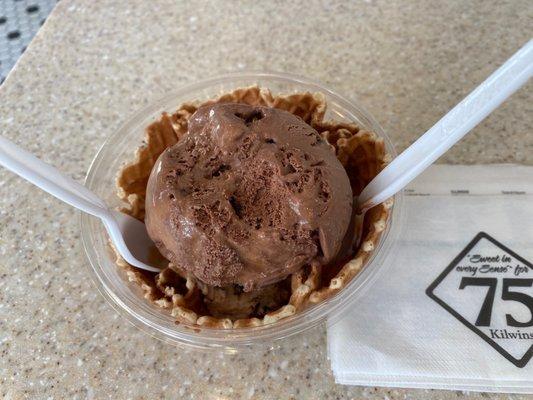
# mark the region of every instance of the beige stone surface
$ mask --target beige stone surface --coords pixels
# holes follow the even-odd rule
[[[0,89],[0,132],[81,181],[99,146],[133,111],[183,84],[223,72],[241,70],[273,70],[293,72],[315,78],[349,96],[357,97],[383,126],[402,150],[532,36],[533,4],[529,0],[419,1],[342,1],[262,2],[218,1],[208,2],[121,0],[78,1],[62,0]],[[10,399],[197,398],[201,399],[260,398],[348,399],[353,398],[425,399],[488,398],[527,398],[518,396],[415,390],[394,390],[338,386],[333,381],[325,351],[325,333],[322,327],[283,345],[280,349],[253,354],[231,355],[192,352],[161,343],[126,323],[106,302],[89,279],[75,211],[0,168],[0,397]],[[533,165],[533,100],[531,83],[517,93],[440,161],[453,163],[513,162]]]

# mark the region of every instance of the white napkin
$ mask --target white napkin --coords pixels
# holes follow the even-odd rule
[[[405,199],[406,217],[400,237],[385,260],[385,271],[378,279],[354,304],[346,315],[328,326],[328,350],[334,376],[338,383],[356,385],[528,393],[533,393],[533,359],[528,360],[533,352],[533,257],[533,167],[512,165],[467,166],[435,165],[408,186]],[[480,241],[460,255],[470,242],[476,238]]]

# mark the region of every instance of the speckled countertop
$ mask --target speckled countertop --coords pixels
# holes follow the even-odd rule
[[[118,127],[131,112],[181,85],[222,72],[244,69],[298,72],[324,82],[345,94],[358,97],[402,149],[410,143],[532,36],[533,6],[529,0],[468,1],[365,1],[261,2],[116,1],[61,1],[0,90],[0,132],[81,181],[102,141]],[[111,309],[89,280],[75,211],[0,168],[0,397],[9,399],[174,398],[228,399],[233,398],[298,398],[321,399],[374,398],[453,399],[461,397],[521,398],[512,396],[452,392],[344,387],[335,384],[326,358],[324,329],[318,329],[273,351],[242,355],[225,355],[191,352],[156,341],[128,324]],[[440,161],[446,163],[471,163],[511,162],[533,164],[532,83],[515,95]]]

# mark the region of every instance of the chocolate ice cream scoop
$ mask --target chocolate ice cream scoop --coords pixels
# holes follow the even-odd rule
[[[280,281],[303,266],[315,262],[326,264],[334,258],[346,233],[352,210],[352,194],[348,177],[330,145],[322,139],[316,131],[302,120],[289,112],[267,107],[254,107],[242,104],[221,103],[202,107],[191,117],[187,133],[178,143],[161,154],[153,168],[148,183],[146,198],[146,224],[148,232],[163,255],[167,258],[184,274],[191,274],[204,283],[213,286],[239,285],[249,291]]]

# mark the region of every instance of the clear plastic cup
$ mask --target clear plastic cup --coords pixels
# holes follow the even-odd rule
[[[395,196],[394,206],[387,225],[375,250],[360,273],[336,295],[318,304],[272,324],[256,327],[233,329],[226,330],[176,324],[175,319],[165,310],[144,299],[138,286],[128,281],[125,273],[115,263],[115,257],[108,244],[108,237],[103,226],[99,220],[86,214],[81,214],[81,230],[84,247],[90,263],[89,272],[99,290],[115,309],[129,321],[142,330],[164,341],[200,349],[219,349],[232,352],[266,346],[270,347],[282,340],[304,332],[326,321],[335,322],[350,308],[356,305],[357,300],[383,270],[384,260],[391,246],[398,239],[402,215],[402,193]],[[85,184],[111,207],[122,205],[116,194],[115,178],[122,164],[133,159],[135,149],[141,145],[145,127],[160,117],[162,111],[173,112],[181,104],[188,101],[208,99],[237,88],[256,84],[269,89],[275,94],[307,91],[324,93],[329,108],[325,118],[348,122],[354,122],[364,129],[373,131],[384,139],[388,153],[395,157],[395,150],[389,138],[372,116],[357,103],[347,99],[320,84],[299,76],[279,73],[236,73],[210,79],[183,87],[131,116],[126,123],[106,140],[90,166]]]

